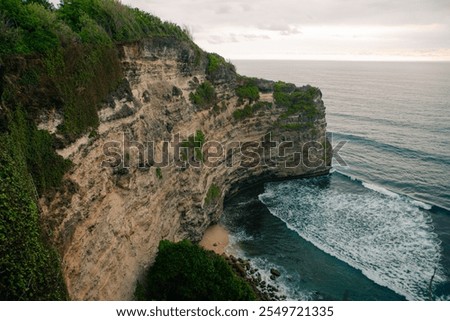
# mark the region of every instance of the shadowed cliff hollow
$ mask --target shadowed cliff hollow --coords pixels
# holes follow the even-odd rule
[[[34,224],[30,228],[36,235],[41,224],[46,235],[32,241],[45,249],[47,239],[59,251],[61,267],[69,298],[77,300],[112,300],[131,299],[136,282],[155,257],[160,239],[199,241],[206,228],[220,218],[224,197],[258,181],[327,173],[330,163],[331,149],[326,138],[325,109],[319,89],[239,76],[232,65],[218,55],[205,53],[190,40],[187,34],[177,27],[113,1],[79,0],[54,12],[36,4],[21,5],[47,14],[60,22],[63,35],[53,32],[56,43],[49,48],[10,52],[4,47],[0,64],[2,102],[0,124],[2,135],[2,208],[1,251],[8,255],[6,229],[16,228],[13,216],[21,220],[24,210],[6,199],[14,196],[18,203],[26,199]],[[111,5],[134,26],[128,34],[103,16]],[[4,23],[12,37],[21,36],[26,26],[10,26]],[[2,15],[13,13],[5,4]],[[33,266],[37,276],[43,270]],[[20,6],[14,0],[5,1]]]

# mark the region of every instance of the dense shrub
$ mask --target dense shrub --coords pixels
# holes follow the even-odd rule
[[[238,300],[255,300],[256,296],[252,289],[246,282],[235,275],[231,268],[222,257],[212,252],[203,249],[187,241],[182,241],[178,243],[174,243],[164,240],[160,242],[159,251],[154,264],[148,272],[144,286],[145,290],[140,287],[137,289],[140,294],[137,299],[150,300],[168,300],[173,301],[178,300],[209,301]]]
[[[263,108],[269,108],[271,107],[271,103],[267,102],[258,102],[252,105],[247,105],[243,108],[241,109],[237,109],[233,112],[233,116],[235,120],[241,120],[246,118],[251,117],[259,110]]]
[[[116,49],[108,46],[74,46],[69,50],[65,50],[59,53],[60,57],[56,55],[52,58],[52,63],[57,65],[62,63],[62,68],[57,69],[54,77],[56,86],[58,87],[65,103],[63,107],[64,115],[64,121],[60,129],[71,141],[80,135],[97,127],[99,123],[97,111],[97,107],[102,100],[118,85],[123,76]]]
[[[122,4],[116,0],[72,0],[70,1],[63,1],[58,13],[62,20],[66,21],[73,30],[80,31],[83,24],[82,17],[87,16],[94,20],[114,41],[121,42],[126,42],[135,41],[147,36],[170,36],[185,40],[189,40],[188,35],[181,28],[174,24],[167,22],[163,22],[158,18],[140,10],[131,8]]]
[[[32,2],[28,4],[19,0],[3,0],[0,3],[0,17],[2,17],[3,23],[3,28],[6,32],[6,40],[9,42],[0,44],[0,54],[25,53],[34,53],[32,52],[44,53],[48,52],[58,46],[58,38],[54,31],[56,17],[53,11],[48,10],[40,4]]]
[[[314,100],[320,93],[319,89],[311,86],[305,86],[298,89],[294,84],[290,84],[282,82],[277,82],[274,86],[274,95],[275,104],[280,107],[286,108],[288,110],[280,116],[284,118],[294,114],[301,113],[307,117],[311,118],[317,116],[317,110],[315,105]]]
[[[200,108],[205,108],[210,107],[215,104],[216,100],[216,93],[214,88],[210,82],[206,81],[204,82],[198,86],[195,92],[191,92],[189,96],[191,102],[196,106]]]
[[[110,46],[112,45],[112,40],[103,28],[100,26],[92,19],[88,15],[84,14],[80,18],[80,23],[81,27],[80,28],[79,35],[84,43],[103,46],[103,45]]]
[[[48,132],[37,129],[33,122],[28,121],[22,108],[18,107],[10,116],[10,139],[14,140],[15,148],[20,151],[15,153],[22,156],[25,163],[24,169],[31,174],[36,191],[40,194],[53,188],[59,186],[65,171],[69,168],[71,163],[60,156],[53,150],[53,138]]]
[[[236,93],[239,98],[239,99],[243,100],[244,99],[248,99],[250,104],[255,101],[258,101],[260,97],[259,90],[252,78],[244,78],[241,84],[241,85],[236,88]]]

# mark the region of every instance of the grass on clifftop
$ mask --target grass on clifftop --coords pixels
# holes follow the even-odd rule
[[[143,285],[138,285],[135,292],[136,300],[201,301],[225,301],[229,300],[242,301],[255,300],[256,296],[249,284],[237,276],[223,258],[213,252],[204,250],[188,241],[182,241],[177,244],[163,239],[159,245],[159,251],[154,264],[149,270]]]
[[[128,7],[115,0],[79,0],[63,1],[57,10],[47,0],[1,0],[0,5],[0,66],[4,64],[7,74],[10,68],[16,70],[16,76],[20,79],[17,83],[6,86],[9,96],[4,98],[7,104],[21,104],[34,115],[42,109],[55,108],[61,110],[64,116],[63,124],[59,128],[60,132],[72,141],[84,133],[98,126],[97,106],[119,83],[123,75],[115,44],[132,42],[148,37],[169,37],[182,41],[191,42],[189,34],[175,24],[162,21],[157,17],[142,11]],[[22,62],[16,59],[20,56],[29,58],[29,62],[21,66]]]
[[[190,40],[188,33],[175,24],[163,21],[157,17],[143,11],[126,6],[115,0],[80,0],[62,1],[60,6],[57,10],[47,0],[1,0],[0,5],[0,49],[0,54],[15,54],[46,53],[60,45],[64,45],[80,39],[84,42],[102,44],[116,42],[132,42],[147,37],[157,36],[174,37],[181,40]]]

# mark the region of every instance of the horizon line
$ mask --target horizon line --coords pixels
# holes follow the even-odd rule
[[[450,59],[446,60],[402,60],[388,59],[384,60],[368,59],[324,59],[302,58],[286,58],[288,59],[280,58],[226,58],[231,61],[235,60],[239,60],[256,61],[254,60],[263,61],[304,61],[327,62],[397,62],[401,63],[408,62],[416,62],[437,63],[450,63]]]

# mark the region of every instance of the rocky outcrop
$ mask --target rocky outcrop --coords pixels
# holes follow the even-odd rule
[[[326,142],[325,108],[319,91],[313,99],[317,113],[306,122],[299,113],[280,118],[286,110],[273,104],[272,84],[259,81],[258,87],[266,89],[260,99],[267,102],[250,116],[243,119],[235,119],[232,112],[241,107],[235,94],[236,74],[232,68],[212,80],[217,92],[217,105],[199,109],[190,102],[189,96],[199,84],[207,79],[207,57],[191,45],[165,40],[150,40],[125,46],[121,49],[126,81],[116,95],[111,95],[99,113],[101,123],[97,131],[81,138],[73,144],[58,152],[73,161],[73,167],[67,175],[64,186],[54,197],[40,199],[44,220],[62,256],[64,273],[70,297],[75,300],[116,300],[131,299],[136,282],[155,257],[160,239],[176,241],[183,239],[200,240],[205,229],[221,216],[224,196],[236,193],[244,186],[266,179],[274,179],[324,173],[328,171],[329,162],[322,147]],[[182,141],[198,132],[205,137],[202,154],[186,147],[177,153],[175,148],[177,137]],[[162,154],[167,147],[170,164],[161,164]],[[147,152],[153,144],[156,153]],[[330,156],[330,147],[324,148]],[[309,90],[305,87],[296,90]]]

